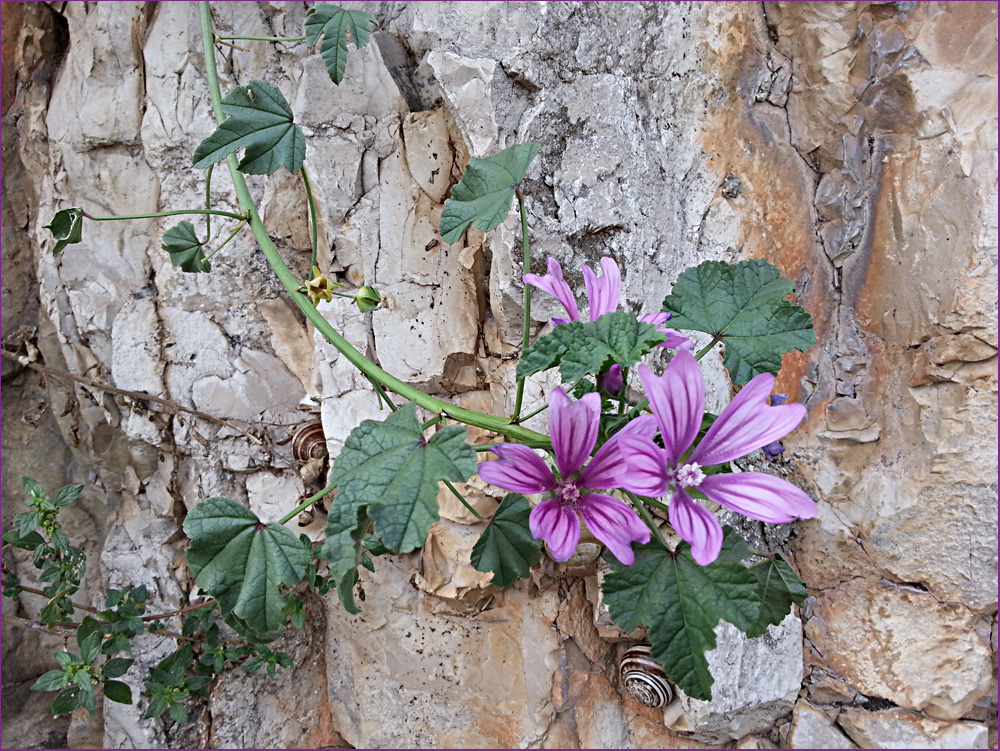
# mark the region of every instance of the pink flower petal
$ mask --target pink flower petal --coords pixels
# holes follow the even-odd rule
[[[569,506],[556,499],[550,499],[539,504],[532,509],[529,516],[529,528],[534,539],[544,539],[554,560],[558,561],[567,561],[576,550],[580,537],[580,523],[576,512]]]
[[[709,475],[699,484],[698,489],[713,500],[748,517],[772,524],[784,523],[797,518],[802,519],[813,518],[817,512],[816,503],[798,487],[782,479],[764,473],[747,472],[743,473]]]
[[[706,566],[717,559],[723,542],[723,533],[722,526],[712,513],[695,501],[683,490],[678,489],[674,494],[669,505],[669,521],[676,533],[691,545],[692,556],[699,565]]]
[[[589,305],[589,311],[590,321],[596,321],[600,316],[617,310],[621,294],[621,276],[619,267],[612,258],[604,257],[599,261],[603,274],[601,278],[596,278],[594,272],[585,264],[582,268]]]
[[[663,346],[675,350],[682,350],[693,351],[694,347],[694,343],[688,338],[680,334],[675,330],[667,328],[661,328],[658,330],[666,336],[666,340],[663,344],[657,346]]]
[[[486,482],[509,491],[524,494],[531,494],[543,492],[553,489],[556,484],[552,473],[547,464],[528,447],[515,444],[502,444],[491,449],[499,458],[498,460],[482,462],[478,465],[479,476]]]
[[[524,274],[521,280],[551,294],[563,305],[569,316],[569,320],[579,320],[580,316],[577,304],[569,285],[564,280],[560,264],[553,258],[548,258],[547,263],[548,272],[544,277],[533,274]],[[560,322],[565,322],[565,319],[560,319]]]
[[[591,489],[607,489],[623,487],[626,472],[625,459],[619,445],[622,439],[629,435],[646,438],[651,445],[657,428],[655,418],[650,415],[644,415],[633,420],[598,449],[579,477],[579,487]]]
[[[650,437],[639,435],[626,435],[621,438],[619,445],[625,464],[626,471],[621,480],[621,487],[643,496],[652,497],[664,496],[669,488],[669,478],[667,472],[668,457],[665,451],[657,446]]]
[[[565,479],[579,470],[594,448],[598,436],[601,402],[600,396],[595,393],[585,394],[576,404],[571,401],[563,388],[558,387],[551,393],[549,403],[549,429],[554,452],[561,477]]]
[[[746,455],[784,436],[799,425],[806,415],[806,407],[797,403],[774,406],[768,406],[767,398],[773,388],[775,379],[773,375],[764,373],[753,378],[724,409],[689,459],[704,466],[723,463]]]
[[[644,365],[638,365],[639,376],[658,422],[669,461],[674,464],[693,442],[701,425],[704,409],[704,381],[697,362],[691,353],[681,350],[674,356],[663,375],[658,377]]]
[[[605,544],[618,560],[627,565],[634,564],[634,553],[631,547],[631,542],[649,543],[650,531],[633,509],[614,497],[601,494],[585,494],[580,497],[577,507],[588,528],[598,540]]]
[[[664,323],[672,317],[671,313],[661,311],[656,313],[648,314],[643,314],[637,318],[641,322],[656,325]]]

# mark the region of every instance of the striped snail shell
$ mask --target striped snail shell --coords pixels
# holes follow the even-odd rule
[[[324,459],[327,455],[327,444],[321,421],[314,421],[300,427],[294,435],[292,443],[293,456],[297,461],[304,462],[316,459]]]
[[[674,692],[665,672],[651,657],[651,644],[641,643],[628,648],[620,661],[620,676],[626,691],[635,699],[646,706],[661,707],[670,703],[674,697]]]

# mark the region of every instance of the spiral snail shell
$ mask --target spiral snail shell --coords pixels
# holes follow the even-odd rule
[[[627,692],[635,699],[646,706],[655,707],[662,707],[670,703],[674,697],[674,692],[665,672],[651,657],[651,644],[641,643],[628,648],[622,657],[620,664],[620,677]]]
[[[294,458],[298,461],[305,462],[316,459],[321,460],[327,456],[327,445],[322,422],[314,421],[300,427],[294,435],[292,443],[292,450]]]

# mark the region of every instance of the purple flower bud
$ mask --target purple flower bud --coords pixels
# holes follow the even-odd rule
[[[600,374],[598,378],[598,388],[612,395],[618,394],[623,386],[623,373],[620,364],[613,364],[608,370]]]
[[[788,394],[782,393],[772,393],[769,398],[769,402],[770,406],[778,406],[783,405],[787,402]]]

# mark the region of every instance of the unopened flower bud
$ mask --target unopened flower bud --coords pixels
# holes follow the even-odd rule
[[[367,312],[376,309],[380,304],[382,299],[378,291],[373,287],[365,285],[360,289],[355,297],[356,302],[361,312]]]
[[[623,373],[620,364],[613,364],[608,370],[600,374],[598,378],[598,388],[606,392],[611,395],[617,395],[620,391],[623,385]]]

